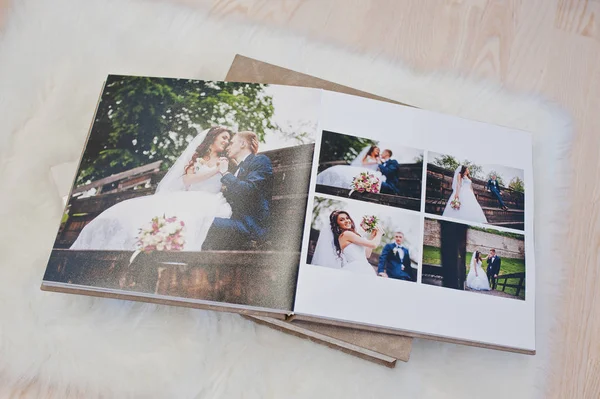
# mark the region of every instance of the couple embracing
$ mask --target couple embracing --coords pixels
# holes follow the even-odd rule
[[[349,165],[336,165],[328,168],[321,172],[317,176],[317,184],[343,188],[350,188],[355,177],[361,173],[366,172],[374,175],[379,178],[381,183],[379,191],[384,194],[400,195],[399,165],[398,161],[392,158],[393,154],[392,150],[388,149],[381,150],[376,144],[363,149]]]
[[[258,138],[256,134],[248,131],[236,133],[226,127],[216,126],[201,133],[192,140],[158,185],[155,194],[122,201],[104,211],[84,227],[71,249],[90,249],[134,251],[139,248],[140,229],[156,217],[174,218],[184,226],[182,231],[184,242],[182,250],[189,251],[243,249],[266,238],[269,225],[273,176],[272,166],[269,158],[258,153]]]

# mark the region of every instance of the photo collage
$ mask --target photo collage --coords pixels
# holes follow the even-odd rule
[[[315,148],[318,165],[313,181],[314,197],[312,203],[312,213],[307,220],[311,224],[305,263],[373,277],[399,280],[398,290],[406,284],[421,284],[513,299],[525,300],[525,200],[524,171],[510,166],[480,162],[487,157],[479,152],[472,160],[450,152],[446,154],[404,146],[398,143],[379,141],[346,133],[323,130]]]

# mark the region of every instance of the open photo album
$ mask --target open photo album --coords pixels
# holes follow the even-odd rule
[[[533,189],[531,136],[526,132],[356,96],[317,89],[263,84],[109,75],[104,85],[42,283],[43,290],[119,298],[269,316],[295,321],[308,321],[534,354],[535,350],[535,270],[533,246]]]

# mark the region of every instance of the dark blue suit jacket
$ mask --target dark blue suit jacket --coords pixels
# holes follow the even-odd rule
[[[390,243],[385,245],[379,258],[378,274],[385,271],[390,278],[414,281],[416,280],[413,275],[410,256],[407,248],[401,246],[404,256],[402,260],[400,260],[400,256],[394,253],[393,249],[396,247],[396,243]],[[402,270],[402,266],[404,266],[404,270]]]
[[[494,260],[492,262],[492,259],[488,257],[487,262],[488,266],[487,269],[488,278],[493,277],[493,275],[497,275],[500,273],[501,265],[501,259],[499,256],[495,256]]]
[[[232,210],[231,220],[237,222],[238,230],[256,239],[261,239],[265,237],[268,231],[268,226],[270,215],[273,179],[273,172],[271,162],[267,156],[250,154],[239,166],[237,177],[230,173],[224,175],[221,180],[224,187],[223,193],[226,199],[231,206]]]
[[[386,176],[386,182],[389,188],[396,194],[398,194],[400,190],[400,183],[398,173],[399,169],[399,165],[397,161],[393,159],[389,159],[389,160],[377,166],[384,176]]]
[[[490,191],[494,192],[495,191],[499,193],[501,191],[498,183],[497,180],[495,180],[489,179],[487,183],[487,187]]]

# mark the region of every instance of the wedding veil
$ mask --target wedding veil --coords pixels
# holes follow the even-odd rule
[[[458,175],[459,175],[462,168],[462,165],[459,165],[456,169],[454,175],[452,185],[452,189],[455,193],[457,187],[458,181]]]
[[[333,233],[329,225],[325,224],[321,229],[317,242],[311,264],[316,265],[334,268],[342,268],[343,260],[337,255],[335,246]]]
[[[352,166],[363,166],[362,161],[362,160],[368,152],[371,147],[369,144],[368,146],[364,147],[361,151],[356,157],[350,164]]]
[[[163,192],[161,193],[170,192],[185,191],[186,189],[185,185],[183,182],[184,169],[191,159],[196,149],[205,139],[209,129],[206,129],[193,138],[183,152],[171,167],[163,178],[159,183],[155,192],[156,193]]]
[[[470,268],[469,270],[474,272],[477,263],[476,262],[476,258],[475,256],[477,251],[476,251],[472,253],[472,255],[470,264]]]

